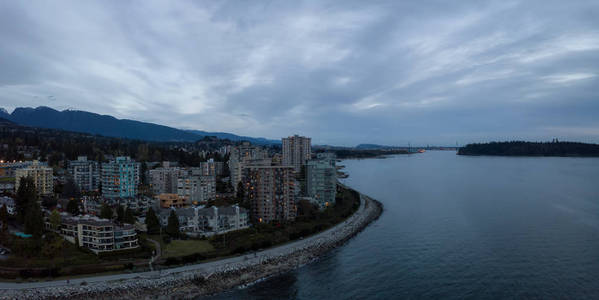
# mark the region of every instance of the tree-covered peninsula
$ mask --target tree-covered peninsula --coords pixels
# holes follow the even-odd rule
[[[599,144],[593,144],[574,142],[561,142],[556,139],[551,142],[533,142],[519,141],[499,142],[481,143],[469,144],[463,147],[458,150],[458,155],[479,155],[502,156],[550,156],[573,157],[599,157]]]

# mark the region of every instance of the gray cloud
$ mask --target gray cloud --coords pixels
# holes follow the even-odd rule
[[[497,139],[548,139],[553,137],[599,142],[599,19],[599,4],[595,1],[461,1],[455,4],[444,1],[336,1],[228,2],[98,1],[0,2],[0,105],[10,110],[16,107],[46,105],[60,109],[73,108],[186,128],[220,131],[275,138],[295,133],[311,135],[316,143],[352,145],[361,142],[392,144],[448,144]]]

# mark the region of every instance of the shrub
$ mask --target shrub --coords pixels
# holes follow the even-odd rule
[[[32,277],[33,273],[33,271],[29,269],[23,269],[19,271],[19,277],[26,279]]]
[[[193,263],[206,258],[202,255],[198,253],[194,253],[194,254],[183,256],[181,257],[181,261],[184,263]]]
[[[168,266],[179,264],[180,264],[180,262],[178,258],[174,257],[168,257],[165,262],[164,264]]]
[[[236,254],[241,254],[247,251],[247,249],[243,246],[238,246],[238,247],[234,249],[233,253]]]

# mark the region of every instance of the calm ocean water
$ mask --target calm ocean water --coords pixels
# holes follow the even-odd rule
[[[244,289],[238,289],[215,296],[211,299],[394,299],[398,298],[459,299],[541,298],[546,299],[599,299],[599,158],[524,158],[456,156],[454,152],[432,152],[423,154],[398,156],[386,159],[352,160],[342,162],[350,176],[345,183],[383,202],[385,211],[379,220],[343,246],[329,253],[319,261],[282,276],[274,277]]]

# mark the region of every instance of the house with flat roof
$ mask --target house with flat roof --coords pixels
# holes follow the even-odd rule
[[[118,225],[111,221],[88,215],[78,217],[74,217],[67,213],[61,213],[62,220],[60,228],[56,231],[67,240],[80,246],[88,249],[95,253],[132,249],[140,247],[134,225],[126,224]],[[46,229],[52,229],[47,218],[46,223]]]

